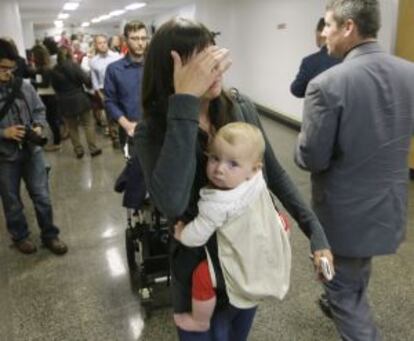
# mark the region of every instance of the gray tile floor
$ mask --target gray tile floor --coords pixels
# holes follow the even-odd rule
[[[60,152],[46,154],[52,167],[51,186],[56,222],[62,230],[62,238],[69,244],[70,252],[63,257],[56,257],[43,248],[31,256],[21,255],[11,247],[4,225],[4,220],[0,212],[0,340],[10,341],[89,340],[109,341],[116,340],[176,340],[170,309],[156,310],[150,320],[143,321],[138,297],[131,287],[125,258],[124,233],[126,222],[125,212],[121,205],[121,197],[112,190],[114,180],[124,164],[121,154],[112,150],[108,139],[100,138],[104,149],[103,156],[93,159],[86,157],[82,160],[75,159],[68,141]],[[291,290],[283,302],[270,301],[261,305],[249,340],[313,341],[338,340],[333,324],[317,308],[315,301],[321,290],[314,277],[308,257],[308,243],[299,230],[295,228],[291,237],[294,252]],[[370,295],[377,322],[382,331],[384,340],[414,341],[412,324],[414,313],[414,237],[413,232],[414,208],[411,200],[407,240],[395,256],[376,258],[370,289]],[[297,132],[264,118],[263,123],[278,157],[306,198],[309,198],[309,176],[292,164],[292,148]],[[33,240],[38,241],[38,233],[31,205],[25,194],[26,210],[31,227]],[[410,196],[414,199],[414,184],[410,184]]]

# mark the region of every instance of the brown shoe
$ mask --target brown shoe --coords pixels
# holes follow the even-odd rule
[[[82,159],[84,155],[84,152],[83,151],[81,152],[74,153],[76,154],[76,158],[78,159]]]
[[[15,246],[21,253],[26,254],[31,254],[36,252],[37,250],[36,246],[35,245],[30,239],[27,238],[16,242],[15,240],[14,244]]]
[[[43,245],[47,248],[53,253],[57,255],[62,255],[66,253],[67,253],[68,249],[67,245],[62,241],[60,239],[56,237],[57,238],[47,239],[43,241]]]
[[[100,155],[102,154],[102,150],[100,149],[98,149],[90,153],[91,157],[95,157]]]

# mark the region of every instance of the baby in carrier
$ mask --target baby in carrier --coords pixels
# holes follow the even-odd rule
[[[226,125],[219,130],[209,145],[207,168],[206,172],[210,183],[208,187],[202,188],[198,205],[199,211],[198,216],[186,225],[179,223],[175,226],[175,238],[185,245],[191,247],[204,245],[213,233],[217,233],[218,256],[226,287],[226,291],[231,305],[243,309],[255,307],[262,299],[270,297],[283,298],[288,291],[290,278],[291,251],[285,223],[276,210],[262,173],[263,159],[265,143],[262,133],[257,127],[243,122],[235,122]],[[177,326],[186,331],[205,331],[209,329],[211,319],[216,303],[215,287],[216,283],[213,265],[207,251],[207,259],[199,264],[193,273],[192,284],[192,313],[173,314]]]

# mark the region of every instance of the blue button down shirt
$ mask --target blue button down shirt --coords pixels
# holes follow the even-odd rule
[[[128,120],[136,122],[141,119],[142,115],[141,94],[141,84],[143,69],[143,64],[134,62],[127,56],[109,65],[106,71],[104,86],[106,109],[111,118],[118,120],[121,116],[125,116]]]
[[[99,54],[95,55],[90,62],[90,68],[91,74],[92,86],[95,91],[103,89],[104,85],[104,80],[107,68],[110,64],[122,58],[122,56],[117,53],[110,51],[103,55]]]

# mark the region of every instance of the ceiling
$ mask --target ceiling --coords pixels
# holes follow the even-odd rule
[[[144,20],[155,15],[167,12],[177,7],[196,2],[189,0],[80,0],[71,0],[81,3],[76,11],[63,11],[70,14],[69,18],[64,20],[65,26],[69,26],[73,25],[78,26],[83,22],[88,21],[96,17],[107,14],[115,10],[119,10],[132,3],[137,2],[147,2],[146,6],[137,10],[127,12],[121,16],[115,17],[109,19],[93,25],[100,25],[132,18]],[[20,14],[23,21],[32,21],[37,28],[44,28],[53,27],[53,23],[57,18],[58,14],[62,12],[63,6],[68,0],[17,0],[20,10]]]

